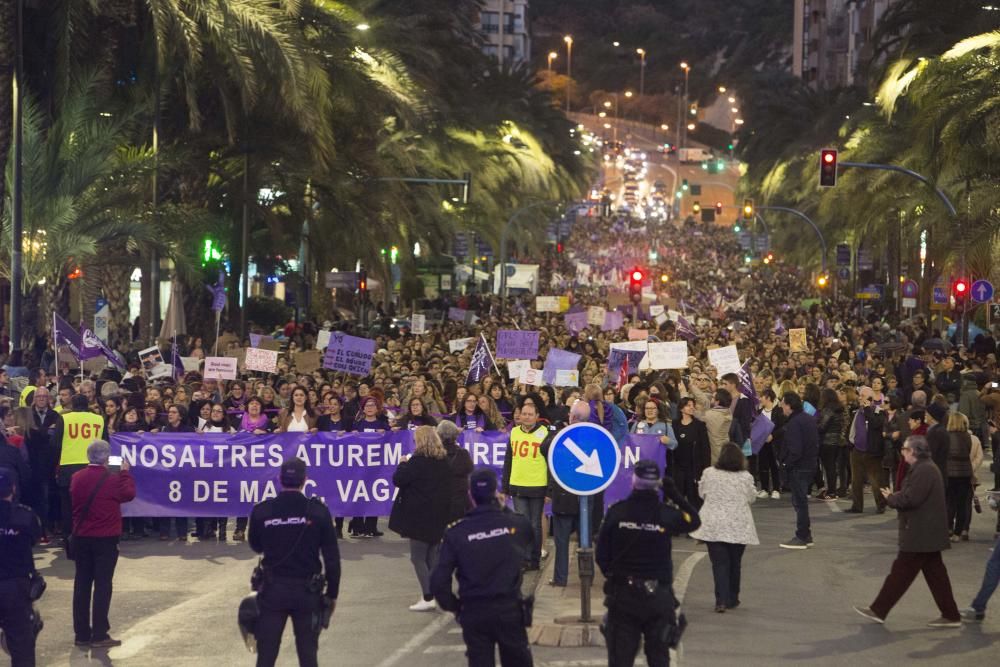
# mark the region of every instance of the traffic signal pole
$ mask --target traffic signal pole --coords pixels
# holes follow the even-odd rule
[[[782,206],[758,206],[756,210],[775,211],[789,213],[798,217],[808,223],[814,230],[820,242],[822,251],[821,260],[822,270],[825,275],[827,268],[827,244],[825,238],[817,225],[804,213],[796,209]]]

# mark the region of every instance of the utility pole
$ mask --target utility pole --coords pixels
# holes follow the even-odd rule
[[[13,169],[11,263],[11,297],[10,336],[12,348],[10,361],[12,365],[22,365],[21,332],[23,268],[23,92],[23,0],[16,1],[15,51],[13,103]]]

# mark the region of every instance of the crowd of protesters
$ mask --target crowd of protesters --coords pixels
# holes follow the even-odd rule
[[[739,563],[744,545],[757,543],[748,503],[777,501],[789,493],[799,508],[807,494],[826,502],[851,501],[845,512],[863,513],[868,492],[880,514],[889,507],[882,489],[901,490],[909,468],[902,450],[909,435],[924,436],[944,483],[950,541],[968,541],[972,513],[980,508],[978,488],[998,486],[979,470],[985,454],[996,457],[1000,396],[996,340],[987,332],[962,347],[921,316],[902,321],[891,311],[817,294],[807,273],[779,261],[751,265],[730,229],[687,223],[675,234],[631,236],[620,225],[580,215],[562,254],[545,262],[543,294],[568,297],[571,313],[593,305],[622,309],[626,324],[608,332],[594,325],[571,333],[561,313],[537,313],[531,295],[494,296],[476,293],[427,303],[428,333],[412,334],[407,321],[355,333],[375,337],[376,351],[369,375],[361,377],[296,365],[296,354],[282,354],[275,374],[246,373],[236,382],[205,378],[197,372],[151,378],[138,358],[127,358],[125,373],[108,368],[96,377],[81,378],[76,369],[55,368],[55,356],[30,372],[23,389],[3,373],[0,382],[8,400],[3,410],[7,443],[19,449],[31,472],[21,484],[21,498],[42,517],[48,541],[61,532],[57,480],[62,412],[71,408],[75,396],[84,396],[89,410],[104,417],[104,440],[120,432],[262,433],[292,431],[380,432],[405,428],[424,433],[419,456],[438,462],[442,452],[420,428],[452,421],[460,430],[505,431],[521,424],[524,405],[531,404],[532,420],[556,428],[569,423],[571,407],[583,400],[591,420],[607,426],[619,439],[630,432],[658,435],[666,450],[666,470],[684,496],[700,507],[704,495],[716,511],[749,518],[749,526],[706,525],[704,538],[718,555],[717,600],[720,611],[739,603]],[[503,364],[480,381],[465,384],[473,348],[450,352],[449,341],[479,335],[492,342],[498,329],[538,330],[540,351],[531,365],[541,369],[548,350],[557,348],[580,354],[578,387],[529,386],[509,377]],[[630,371],[624,378],[606,371],[611,344],[627,340],[630,329],[645,329],[653,341],[687,340],[687,369]],[[157,536],[227,540],[228,519],[199,519],[190,534],[187,520],[158,520],[126,519],[125,537]],[[709,349],[735,344],[752,377],[757,400],[749,401],[733,374],[719,376],[707,359]],[[414,538],[412,556],[421,578],[424,608],[428,603],[426,573],[440,525]],[[313,349],[320,326],[292,324],[272,334],[290,350]],[[639,307],[622,298],[631,268],[640,266],[655,288]],[[750,422],[762,414],[775,426],[756,454],[746,450]],[[351,537],[381,536],[375,517],[357,517],[347,526]],[[807,348],[792,352],[788,331],[806,329]],[[797,549],[813,545],[806,512],[804,529],[800,515]],[[205,357],[200,338],[182,342],[184,356]],[[801,429],[815,429],[815,452],[802,452]],[[476,317],[459,322],[446,318],[452,304]],[[245,539],[246,518],[236,518],[233,539]],[[650,303],[662,305],[673,316],[652,316]],[[786,442],[788,420],[795,421],[796,442]],[[731,445],[743,450],[750,476],[739,475],[744,462]]]

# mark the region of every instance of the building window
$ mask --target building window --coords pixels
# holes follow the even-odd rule
[[[482,31],[487,34],[495,34],[499,33],[499,12],[489,12],[483,11],[481,14],[481,19]]]

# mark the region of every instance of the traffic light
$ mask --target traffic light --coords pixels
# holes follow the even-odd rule
[[[766,264],[770,264],[774,259],[773,253],[769,252],[768,252],[766,256],[763,258],[763,263]]]
[[[739,223],[738,222],[734,224],[733,229],[734,232],[737,233],[741,232],[741,227]]]
[[[559,255],[563,252],[563,245],[561,241],[556,243],[556,250]]]
[[[358,292],[363,298],[367,291],[367,273],[365,269],[361,269],[359,273]]]
[[[695,215],[696,214],[700,213],[701,209],[700,203],[698,201],[694,201],[692,205],[692,211]]]
[[[642,286],[644,275],[641,269],[635,268],[630,272],[629,279],[629,294],[632,301],[637,303],[641,301]]]
[[[723,203],[720,201],[715,203],[715,212],[717,216],[721,216],[723,212]]]
[[[821,149],[820,172],[820,187],[835,187],[837,178],[837,171],[838,151],[835,149]]]
[[[828,285],[829,281],[829,277],[825,274],[820,274],[817,278],[817,286],[822,289]]]
[[[956,305],[962,305],[967,297],[969,290],[969,285],[965,279],[960,278],[953,282],[952,287],[952,292]]]
[[[682,191],[686,192],[687,191],[689,190],[689,184],[688,179],[683,179],[682,182]]]
[[[742,212],[742,216],[743,220],[748,221],[752,221],[754,218],[755,209],[753,200],[748,198],[744,200]]]
[[[661,283],[665,284],[669,282],[669,275],[665,273],[661,274],[660,279]]]
[[[203,243],[201,262],[202,266],[206,265],[210,262],[222,259],[221,249],[217,241],[210,238],[204,238]]]

